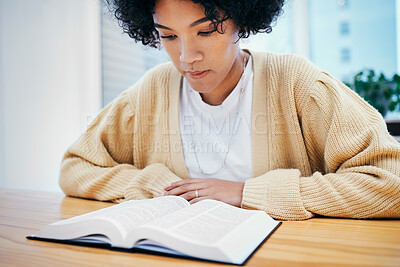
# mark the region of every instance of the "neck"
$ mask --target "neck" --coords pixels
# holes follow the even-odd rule
[[[229,96],[238,83],[244,71],[244,68],[249,56],[246,52],[240,50],[236,59],[229,73],[226,78],[221,84],[221,85],[216,88],[210,92],[206,93],[201,93],[202,100],[206,103],[210,105],[216,106],[217,105],[221,105],[225,99]]]

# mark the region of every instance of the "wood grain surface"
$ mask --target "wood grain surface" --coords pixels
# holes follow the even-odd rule
[[[104,249],[28,240],[25,237],[36,232],[46,224],[75,216],[109,206],[114,204],[104,202],[66,197],[62,193],[0,189],[0,266],[152,266],[228,266],[220,264],[146,254],[121,252]],[[329,218],[314,218],[306,221],[292,222],[285,221],[282,225],[252,257],[245,266],[400,266],[400,220],[360,220]]]

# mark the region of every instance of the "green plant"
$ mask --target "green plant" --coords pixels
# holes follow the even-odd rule
[[[384,116],[385,116],[388,111],[400,111],[400,75],[395,74],[392,79],[387,79],[384,74],[381,74],[378,77],[373,70],[363,70],[355,75],[352,83],[346,83],[346,85],[356,92],[374,107]]]

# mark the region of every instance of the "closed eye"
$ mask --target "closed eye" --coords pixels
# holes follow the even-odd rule
[[[160,38],[169,40],[173,40],[177,38],[177,36],[175,35],[163,35],[165,36],[161,35]]]
[[[217,31],[216,30],[216,29],[213,30],[201,32],[198,33],[199,35],[204,36],[208,36]]]

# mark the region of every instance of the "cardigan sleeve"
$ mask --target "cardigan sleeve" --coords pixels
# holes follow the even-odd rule
[[[103,109],[87,130],[66,152],[62,161],[59,179],[60,186],[66,195],[107,201],[109,200],[118,202],[129,199],[140,199],[151,198],[164,192],[164,186],[180,179],[161,163],[151,164],[142,169],[135,167],[133,155],[133,140],[135,113],[132,88],[122,94]]]
[[[311,87],[308,97],[299,115],[303,137],[307,150],[310,166],[314,171],[311,176],[305,177],[296,169],[273,170],[263,175],[246,181],[243,193],[242,207],[247,208],[264,210],[275,218],[287,220],[299,220],[311,218],[316,214],[327,216],[355,218],[400,218],[400,144],[389,135],[383,118],[377,111],[342,83],[323,71]]]

